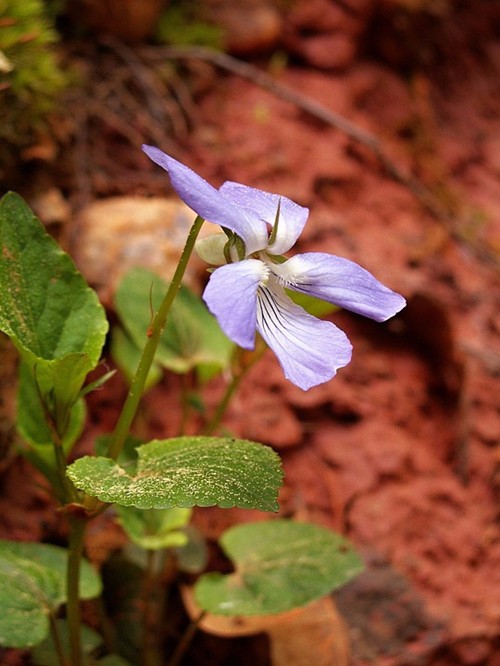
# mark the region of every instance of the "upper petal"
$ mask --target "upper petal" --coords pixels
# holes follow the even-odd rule
[[[267,230],[264,223],[249,214],[232,199],[228,198],[219,190],[215,188],[200,176],[183,164],[153,146],[143,145],[142,149],[150,159],[168,172],[173,187],[181,199],[194,211],[204,219],[232,230],[244,240],[246,249],[249,254],[266,246],[267,240]]]
[[[348,364],[351,359],[352,347],[346,335],[331,322],[319,320],[307,313],[288,298],[281,287],[270,280],[270,287],[260,287],[258,292],[257,315],[257,329],[277,357],[286,377],[301,389],[305,390],[329,380],[336,374],[337,369]]]
[[[405,306],[406,302],[402,296],[383,285],[368,271],[350,260],[325,253],[306,253],[296,255],[285,262],[271,267],[273,273],[279,276],[283,284],[297,291],[306,293],[377,321],[384,321],[393,316]]]
[[[264,263],[255,259],[250,259],[239,262],[225,265],[218,268],[212,273],[203,295],[203,299],[226,335],[238,345],[246,349],[253,349],[255,340],[257,300],[257,291],[259,284],[267,278],[269,271]]]
[[[268,248],[270,252],[277,255],[285,253],[294,245],[303,229],[308,217],[309,210],[297,204],[288,198],[236,183],[228,181],[221,186],[220,191],[240,206],[250,210],[257,215],[258,219],[262,220],[272,227],[275,221],[279,205],[280,213],[277,232],[273,243]]]

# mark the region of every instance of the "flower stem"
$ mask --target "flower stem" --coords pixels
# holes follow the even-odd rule
[[[78,492],[66,473],[67,463],[63,449],[62,441],[57,431],[53,431],[53,443],[56,461],[56,468],[57,474],[55,484],[57,485],[53,485],[54,492],[59,499],[63,503],[73,502],[78,500]]]
[[[212,418],[204,428],[203,435],[212,435],[219,427],[232,398],[240,386],[242,381],[247,373],[256,362],[260,360],[267,348],[262,339],[258,338],[255,349],[250,352],[240,348],[236,350],[233,366],[234,369],[231,381],[227,385],[226,390]]]
[[[167,318],[170,309],[179,289],[198,234],[204,221],[201,217],[197,216],[190,230],[177,267],[166,294],[153,320],[138,368],[131,384],[128,395],[110,441],[108,453],[109,458],[116,459],[121,451],[135,416],[144,388],[149,370],[153,361]]]
[[[70,525],[68,562],[67,567],[67,619],[69,635],[71,662],[72,666],[82,666],[82,655],[80,631],[81,626],[79,585],[81,560],[82,560],[86,522],[80,518],[70,517],[69,521]]]
[[[233,376],[227,387],[222,399],[219,403],[215,412],[208,424],[203,428],[203,434],[207,436],[213,434],[218,428],[233,396],[239,387],[243,378],[245,373],[241,373],[241,374]]]

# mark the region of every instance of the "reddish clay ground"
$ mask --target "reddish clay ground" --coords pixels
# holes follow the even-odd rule
[[[287,383],[270,352],[252,372],[232,405],[224,424],[236,434],[274,446],[282,454],[286,475],[281,514],[307,518],[344,532],[367,558],[367,572],[334,596],[351,633],[352,664],[459,666],[500,665],[500,539],[498,530],[500,319],[499,311],[500,177],[500,9],[494,2],[452,2],[441,12],[403,10],[404,3],[308,0],[287,17],[286,32],[291,64],[276,74],[276,79],[377,136],[394,164],[413,173],[429,190],[440,213],[434,216],[406,185],[394,180],[369,148],[270,92],[235,75],[215,76],[197,102],[193,131],[182,140],[165,139],[164,146],[216,185],[227,178],[286,195],[311,208],[311,216],[297,250],[326,251],[356,260],[409,299],[406,311],[383,326],[344,312],[331,315],[354,342],[354,360],[332,382],[304,393]],[[14,538],[48,538],[55,521],[42,495],[19,489],[19,475],[26,465],[16,462],[2,475],[2,534]],[[177,388],[172,378],[153,390],[146,400],[155,435],[174,434],[175,426],[162,407]],[[262,519],[250,511],[198,510],[195,521],[212,538],[237,520]],[[98,425],[112,426],[120,385],[118,379],[90,401],[96,412],[85,441]],[[142,175],[136,192],[161,195],[169,183],[144,159],[138,154],[127,158]],[[327,62],[335,41],[343,38],[343,61]],[[213,405],[223,386],[218,382],[207,391],[207,401]],[[124,190],[118,183],[107,194]]]

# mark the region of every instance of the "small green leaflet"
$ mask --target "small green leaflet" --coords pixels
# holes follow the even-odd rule
[[[17,428],[23,439],[33,447],[40,446],[50,450],[44,452],[50,460],[54,460],[54,453],[52,443],[52,433],[47,422],[46,417],[32,373],[26,363],[21,361],[19,368],[19,376],[17,400],[18,407],[17,412]],[[83,399],[79,398],[73,405],[63,439],[63,450],[67,456],[71,450],[73,445],[80,435],[84,425],[86,414],[86,408]]]
[[[185,546],[188,542],[188,537],[184,529],[188,523],[191,515],[191,509],[187,508],[157,509],[144,510],[133,507],[118,506],[116,508],[119,521],[126,533],[133,543],[147,550],[158,550],[166,548],[173,548]]]
[[[79,459],[68,467],[67,474],[76,487],[104,502],[116,503],[125,506],[134,506],[141,509],[204,506],[254,508],[266,511],[278,510],[277,496],[282,480],[282,474],[279,456],[269,447],[245,440],[213,437],[181,437],[167,440],[154,440],[137,448],[138,455],[137,468],[134,476],[129,475],[125,469],[109,458],[87,456]]]
[[[57,473],[56,453],[52,441],[53,434],[50,429],[42,403],[30,369],[22,359],[19,365],[19,376],[17,398],[17,429],[22,438],[29,446],[23,447],[22,451],[32,464],[48,478],[57,497],[63,501],[65,490]],[[85,402],[79,397],[70,410],[62,441],[63,452],[67,457],[82,431],[86,415]]]
[[[218,615],[250,615],[278,613],[302,606],[327,594],[346,583],[363,570],[362,561],[347,541],[338,534],[317,525],[286,520],[270,520],[270,521],[240,525],[226,531],[220,541],[221,547],[234,564],[235,572],[231,574],[209,573],[201,576],[195,587],[195,598],[202,609]]]

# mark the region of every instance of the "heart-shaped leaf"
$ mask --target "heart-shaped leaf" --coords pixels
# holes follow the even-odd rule
[[[228,438],[204,437],[181,437],[168,440],[155,440],[137,448],[138,455],[137,468],[134,476],[130,476],[125,469],[109,458],[87,456],[79,459],[68,468],[67,474],[76,487],[102,501],[145,509],[202,506],[211,506],[253,508],[269,511],[278,510],[277,493],[282,480],[282,474],[279,457],[271,448],[251,441]]]
[[[44,544],[4,541],[0,541],[0,598],[2,602],[2,611],[0,615],[0,644],[9,647],[30,647],[40,642],[47,636],[49,629],[49,615],[54,614],[58,607],[66,601],[66,579],[67,551],[62,548]],[[82,564],[80,579],[80,597],[85,600],[100,595],[101,585],[99,577],[90,565],[85,560]]]
[[[319,598],[344,584],[363,570],[362,562],[349,543],[338,534],[317,525],[286,520],[273,520],[236,526],[225,532],[220,541],[223,550],[233,562],[236,571],[231,574],[207,573],[198,580],[195,589],[196,602],[205,610],[219,615],[251,615],[277,613],[299,607]]]

